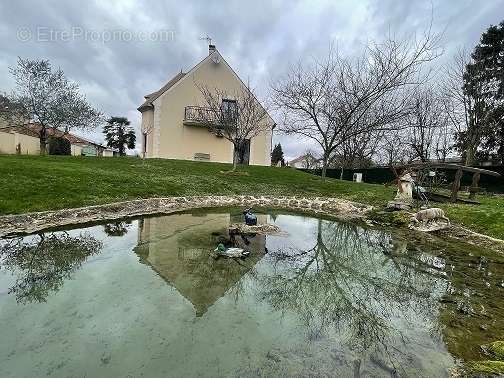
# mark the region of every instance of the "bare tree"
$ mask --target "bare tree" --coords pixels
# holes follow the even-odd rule
[[[478,88],[478,83],[475,83],[471,91],[467,90],[464,81],[467,66],[471,60],[470,56],[466,50],[462,49],[454,56],[452,64],[447,68],[443,86],[446,98],[445,105],[447,114],[457,136],[457,143],[459,150],[461,150],[465,156],[465,165],[473,165],[476,152],[481,143],[484,130],[484,126],[482,110],[485,108],[484,98],[482,94],[482,88]]]
[[[26,121],[27,113],[21,104],[14,102],[5,94],[0,94],[0,120],[4,122],[7,126],[13,126],[21,124]]]
[[[328,167],[341,168],[340,179],[343,179],[344,169],[367,168],[373,164],[373,158],[380,143],[383,137],[384,133],[383,131],[376,132],[372,132],[356,135],[342,142],[340,146],[335,151],[331,157],[328,164]]]
[[[315,169],[319,167],[319,165],[320,159],[318,158],[317,157],[315,152],[310,149],[307,149],[302,157],[302,161],[301,162],[303,166],[304,169]]]
[[[454,148],[454,136],[452,124],[451,124],[449,115],[445,112],[443,113],[444,117],[444,122],[440,127],[438,131],[438,136],[435,142],[435,147],[436,157],[440,162],[445,162],[449,154]],[[445,99],[442,99],[443,107],[446,108],[445,103]]]
[[[407,135],[405,140],[410,149],[410,160],[418,159],[422,162],[426,162],[434,156],[442,155],[446,159],[448,139],[447,130],[448,119],[442,97],[434,87],[427,87],[423,88],[419,88],[412,97],[410,110],[405,120],[407,128]]]
[[[424,64],[433,60],[439,55],[437,47],[438,38],[432,35],[429,30],[421,41],[396,41],[390,38],[380,44],[376,43],[367,45],[358,59],[349,59],[341,56],[338,51],[331,49],[326,60],[315,60],[311,66],[306,67],[301,64],[292,66],[287,76],[272,85],[273,104],[284,113],[284,121],[281,130],[287,134],[294,134],[314,140],[322,150],[323,178],[332,153],[344,142],[359,135],[386,130],[398,125],[397,120],[405,116],[405,110],[407,106],[409,89],[419,84],[417,75]]]
[[[374,158],[377,162],[390,167],[393,165],[402,165],[408,163],[411,159],[409,146],[401,142],[407,138],[407,133],[405,129],[400,129],[393,133],[385,133],[381,139]]]
[[[11,98],[11,102],[19,105],[24,112],[27,119],[37,122],[40,126],[39,136],[40,142],[40,153],[45,155],[48,134],[47,130],[51,127],[67,133],[72,129],[94,129],[102,123],[102,114],[90,105],[84,95],[80,94],[78,84],[68,80],[61,68],[53,71],[49,60],[32,60],[19,58],[16,68],[10,68],[16,82],[16,89]]]
[[[198,85],[204,101],[204,107],[193,109],[197,114],[193,115],[218,137],[223,137],[232,143],[234,149],[233,158],[233,172],[236,168],[238,163],[243,163],[245,158],[246,148],[253,138],[266,131],[272,130],[274,123],[269,116],[268,112],[257,99],[252,88],[248,85],[244,85],[239,89],[231,92],[217,88],[210,88],[206,86]]]

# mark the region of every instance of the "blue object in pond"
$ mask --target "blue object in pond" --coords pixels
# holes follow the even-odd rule
[[[257,217],[252,213],[250,208],[243,211],[243,212],[245,219],[245,224],[250,226],[257,225]]]

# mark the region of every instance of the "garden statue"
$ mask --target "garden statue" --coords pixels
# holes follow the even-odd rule
[[[413,200],[413,186],[414,180],[412,176],[409,172],[407,172],[398,178],[398,190],[394,200],[388,202],[387,208],[391,210],[407,210],[411,209]]]
[[[448,228],[451,224],[449,219],[445,215],[444,211],[439,208],[428,208],[430,209],[421,210],[416,213],[412,215],[411,220],[413,223],[410,228],[420,231],[429,232],[442,230]]]
[[[245,250],[241,248],[233,247],[226,248],[224,244],[220,243],[214,251],[218,254],[214,257],[217,257],[222,256],[230,258],[243,258],[249,255],[251,251],[245,251]]]
[[[243,211],[243,212],[245,220],[245,224],[248,226],[253,226],[257,225],[257,217],[251,212],[251,208],[249,208]]]

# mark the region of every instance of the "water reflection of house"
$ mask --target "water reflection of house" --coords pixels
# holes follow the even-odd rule
[[[265,247],[266,238],[261,234],[249,239],[250,243],[246,247],[251,251],[251,255],[245,259],[236,260],[223,258],[215,260],[210,252],[216,247],[218,235],[226,234],[229,224],[241,219],[232,219],[229,214],[206,214],[202,215],[184,214],[176,214],[164,217],[148,218],[141,220],[139,226],[138,245],[135,250],[142,262],[152,267],[164,280],[177,289],[179,293],[191,302],[195,308],[197,317],[203,315],[212,304],[240,281],[243,275],[250,271],[263,255]],[[266,216],[259,216],[259,223],[266,223]],[[243,243],[240,237],[239,242]]]

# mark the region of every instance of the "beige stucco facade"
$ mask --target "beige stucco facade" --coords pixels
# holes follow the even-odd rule
[[[233,159],[233,144],[226,139],[215,135],[202,126],[184,125],[184,114],[186,106],[204,106],[204,99],[198,86],[204,86],[208,88],[217,88],[228,93],[237,93],[245,87],[243,83],[219,53],[216,49],[212,54],[219,54],[218,64],[210,55],[201,62],[152,102],[152,107],[148,109],[142,109],[142,130],[146,135],[146,141],[142,137],[142,151],[145,151],[145,156],[151,158],[165,158],[191,160],[195,160],[195,156],[201,154],[209,155],[209,161],[231,163]],[[250,140],[250,152],[249,163],[255,165],[270,165],[271,138],[274,122],[269,116],[266,122],[271,127]],[[258,101],[257,106],[261,106]]]
[[[0,154],[17,154],[15,153],[34,155],[39,154],[40,150],[40,144],[38,139],[31,136],[13,132],[4,132],[0,131]],[[18,153],[17,148],[20,148]]]
[[[36,155],[40,154],[40,143],[39,138],[14,131],[0,131],[0,154],[11,154],[32,155]],[[71,143],[71,156],[81,156],[84,145]],[[104,150],[102,156],[109,157],[113,156],[113,150]]]

